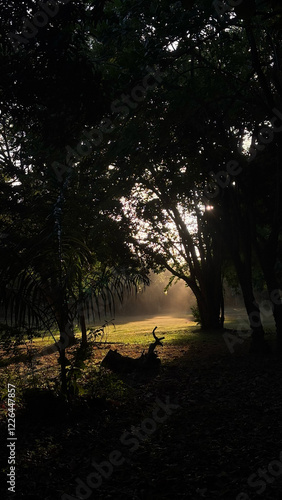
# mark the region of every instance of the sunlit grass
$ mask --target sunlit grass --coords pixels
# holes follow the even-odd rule
[[[185,345],[197,342],[207,341],[207,339],[214,341],[218,340],[222,343],[222,333],[217,331],[205,332],[201,332],[199,326],[197,326],[193,320],[192,315],[175,316],[171,315],[157,315],[155,316],[120,317],[112,323],[115,325],[110,325],[106,328],[104,340],[110,343],[119,343],[129,345],[140,345],[146,347],[153,341],[152,331],[156,325],[157,327],[156,333],[157,337],[165,337],[163,341],[163,345]]]
[[[202,341],[219,339],[223,334],[219,332],[201,332],[199,327],[194,323],[192,315],[162,315],[140,316],[120,316],[110,322],[108,317],[109,322],[105,328],[105,332],[102,338],[102,342],[131,345],[141,345],[148,346],[153,340],[152,331],[157,325],[156,335],[159,337],[165,337],[164,344],[183,344]],[[225,327],[236,331],[249,329],[247,314],[244,309],[234,309],[226,311],[225,323]],[[46,332],[43,337],[35,337],[33,340],[33,346],[40,349],[59,340],[59,332],[54,332],[53,337],[50,333]],[[271,318],[265,318],[263,322],[266,332],[274,331],[274,324]],[[89,328],[99,328],[105,321],[102,317],[99,322],[86,325]],[[75,329],[76,336],[78,339],[82,336],[80,330],[77,325]]]
[[[198,328],[193,321],[192,316],[155,315],[157,316],[121,316],[108,323],[104,331],[104,335],[101,342],[115,343],[148,345],[153,341],[152,331],[157,325],[156,335],[159,337],[165,336],[165,342],[173,342],[177,340],[186,340],[197,335]],[[39,337],[33,339],[34,347],[41,348],[54,342],[59,340],[59,333],[55,332],[54,337],[50,334],[46,334],[43,339]],[[86,326],[89,328],[98,328],[104,323],[104,319],[94,325],[93,323]],[[81,334],[79,328],[76,328],[76,337],[80,338]]]
[[[120,317],[114,322],[114,326],[110,325],[107,329],[107,337],[112,342],[120,342],[130,344],[147,344],[153,341],[152,331],[157,325],[156,335],[159,337],[165,336],[165,339],[172,339],[177,338],[181,335],[185,336],[196,328],[192,318],[188,316],[181,316],[183,317],[169,315],[167,316],[159,315],[161,316],[135,317]]]

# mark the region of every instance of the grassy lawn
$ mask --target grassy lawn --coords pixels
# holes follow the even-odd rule
[[[156,335],[159,337],[165,336],[164,345],[173,344],[188,344],[196,342],[202,342],[208,339],[217,341],[220,343],[223,341],[221,333],[215,331],[211,332],[201,332],[199,328],[193,320],[192,315],[157,315],[153,316],[133,316],[120,316],[113,321],[114,325],[110,324],[105,330],[105,341],[112,343],[117,343],[139,345],[149,345],[152,341],[152,330],[157,325]],[[248,330],[248,318],[244,309],[230,309],[226,311],[225,323],[225,327],[231,330]],[[269,334],[274,331],[274,323],[266,318],[263,322],[266,333]]]
[[[206,340],[207,335],[217,338],[222,336],[216,332],[211,332],[201,333],[199,328],[193,320],[192,315],[171,315],[126,316],[118,316],[110,322],[112,318],[108,318],[109,322],[105,328],[105,333],[103,338],[103,342],[138,345],[144,346],[149,345],[153,338],[152,333],[153,328],[157,325],[156,335],[159,337],[165,336],[164,343],[166,344],[178,342],[181,343]],[[225,314],[225,327],[234,330],[248,330],[248,319],[244,308],[236,309],[228,309]],[[51,333],[46,333],[41,337],[37,337],[33,339],[33,346],[40,349],[59,340],[59,333],[55,332],[52,337]],[[266,333],[274,331],[274,325],[273,321],[263,317],[263,323]],[[87,328],[99,328],[106,320],[102,319],[94,323],[89,323]],[[78,339],[81,335],[79,327],[76,324],[75,331]]]
[[[136,348],[136,354],[148,347],[153,340],[152,331],[157,325],[156,335],[159,337],[165,337],[163,341],[164,347],[173,346],[191,346],[195,344],[203,345],[208,342],[221,347],[225,344],[222,333],[215,331],[205,332],[201,332],[199,327],[194,323],[192,315],[161,315],[139,316],[119,316],[106,324],[103,336],[96,339],[101,342],[100,347],[121,349],[121,345],[132,349]],[[225,327],[235,332],[241,330],[248,330],[248,321],[246,313],[243,309],[235,309],[231,310],[227,310],[225,320]],[[55,332],[52,337],[51,333],[46,333],[41,337],[36,337],[30,342],[27,341],[26,346],[22,346],[20,352],[24,358],[30,349],[40,352],[41,350],[59,340],[59,333]],[[266,318],[264,325],[267,337],[272,343],[275,337],[274,333],[274,323]],[[101,319],[101,321],[94,324],[89,323],[88,328],[99,328],[106,321]],[[78,340],[81,336],[80,328],[76,325],[75,333]],[[0,366],[4,366],[11,361],[5,357],[1,361]],[[14,361],[20,361],[19,357]]]
[[[197,328],[191,317],[185,316],[181,317],[169,315],[169,316],[161,315],[163,316],[133,317],[126,317],[122,316],[115,320],[113,325],[109,325],[106,329],[106,337],[109,342],[116,343],[147,345],[153,341],[152,331],[157,325],[156,335],[159,337],[165,336],[164,342],[166,343],[176,339],[188,339]]]

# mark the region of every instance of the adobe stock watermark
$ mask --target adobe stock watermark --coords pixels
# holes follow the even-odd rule
[[[277,305],[281,305],[281,296],[279,290],[273,290],[270,295],[270,299],[262,301],[259,305],[260,312],[255,311],[249,315],[249,320],[243,320],[238,326],[235,333],[231,333],[225,332],[223,335],[224,340],[230,353],[233,354],[234,352],[234,346],[237,344],[242,344],[246,339],[250,338],[251,334],[248,330],[246,333],[242,329],[249,330],[250,327],[257,327],[261,324],[261,320],[269,318],[273,315],[273,304]]]
[[[155,432],[160,424],[166,421],[173,412],[181,407],[177,404],[170,403],[168,395],[164,403],[157,397],[152,414],[152,416],[144,419],[139,426],[123,433],[120,438],[120,442],[131,454],[140,448],[140,442],[144,441]],[[89,498],[93,492],[93,490],[97,490],[102,484],[104,479],[109,479],[114,471],[114,467],[119,467],[125,462],[126,457],[122,451],[116,449],[109,453],[108,459],[99,463],[93,459],[91,464],[95,470],[90,472],[84,482],[79,477],[75,480],[77,484],[75,492],[75,496],[64,493],[61,497],[61,500],[85,500]]]
[[[8,410],[7,414],[8,420],[8,435],[7,439],[8,443],[7,446],[9,454],[8,457],[9,472],[7,473],[7,477],[8,491],[14,493],[16,492],[16,441],[17,439],[16,434],[15,405],[16,389],[14,385],[8,383]]]
[[[15,51],[22,45],[28,44],[31,39],[35,38],[38,33],[39,29],[45,27],[49,23],[52,18],[56,16],[59,11],[61,5],[65,5],[72,0],[47,0],[46,2],[38,1],[39,10],[33,15],[31,19],[24,17],[22,18],[23,24],[22,30],[20,34],[9,32],[8,37]]]
[[[266,489],[268,485],[273,483],[277,477],[279,477],[282,473],[282,450],[280,453],[279,460],[275,459],[270,462],[267,467],[257,469],[256,473],[250,475],[247,481],[249,488],[256,488],[255,494],[261,495]],[[242,492],[237,495],[235,500],[251,500],[249,494]]]
[[[202,202],[207,205],[211,199],[216,198],[220,192],[220,189],[224,189],[229,186],[233,178],[239,175],[244,170],[239,165],[238,161],[234,160],[230,160],[226,165],[226,169],[215,173],[212,171],[208,173],[212,179],[204,188],[204,195],[201,199]],[[265,126],[261,127],[257,136],[253,136],[249,151],[250,155],[247,159],[248,164],[255,159],[258,151],[263,151],[274,139],[276,133],[282,133],[282,113],[276,108],[272,108],[273,115],[270,121],[271,126]],[[281,122],[278,126],[277,120],[281,120]]]
[[[94,147],[96,147],[100,145],[104,139],[104,134],[110,134],[115,130],[116,126],[110,118],[104,118],[97,128],[83,131],[84,138],[78,142],[74,149],[69,146],[66,146],[66,158],[64,164],[56,161],[52,162],[52,166],[60,183],[63,181],[63,175],[66,173],[70,173],[76,164],[91,153]],[[141,84],[134,86],[130,94],[122,94],[119,99],[112,102],[111,107],[111,112],[126,118],[130,111],[137,108],[138,104],[145,100],[148,91],[154,89],[158,84],[162,82],[164,74],[157,68],[152,68],[148,66],[146,68],[148,72],[144,77]]]

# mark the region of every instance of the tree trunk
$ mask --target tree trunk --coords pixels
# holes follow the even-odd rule
[[[221,286],[221,303],[220,307],[221,311],[220,318],[220,324],[222,329],[224,328],[225,314],[224,294],[223,291],[223,283]]]
[[[277,350],[280,356],[282,356],[282,304],[274,304],[274,306],[273,313],[276,327],[277,339]]]
[[[63,394],[67,394],[67,385],[66,366],[66,359],[65,350],[63,347],[60,351],[59,357],[59,361],[61,368],[61,390]]]
[[[268,350],[268,346],[265,341],[264,336],[264,332],[259,307],[255,300],[252,281],[252,238],[253,228],[249,220],[248,213],[241,213],[241,207],[235,194],[231,190],[226,192],[222,214],[227,237],[226,242],[235,267],[239,283],[242,291],[245,307],[248,315],[250,327],[252,334],[252,338],[250,352],[257,354],[263,354]]]
[[[239,281],[243,295],[244,302],[246,310],[248,315],[250,327],[252,334],[252,339],[250,348],[250,352],[254,354],[263,355],[269,353],[269,347],[265,340],[264,335],[265,335],[261,319],[261,315],[259,307],[256,301],[254,296],[251,278],[251,270],[246,268],[241,262],[237,261],[237,266],[235,262],[235,265]]]
[[[80,321],[81,335],[82,333],[81,344],[84,346],[88,345],[87,344],[87,332],[85,318],[85,317],[83,310],[80,314],[79,321]]]
[[[277,281],[275,276],[275,272],[271,273],[268,273],[265,268],[263,270],[269,295],[270,300],[273,308],[273,315],[275,323],[276,329],[276,334],[277,350],[280,356],[282,356],[282,301],[280,295],[279,289],[279,285]]]
[[[269,238],[269,240],[265,245],[264,249],[260,248],[258,244],[256,244],[256,250],[267,288],[269,296],[273,309],[273,313],[276,329],[277,350],[280,356],[282,353],[282,302],[279,291],[280,287],[276,277],[275,266],[277,255],[278,237],[274,234],[274,238]]]
[[[264,338],[265,333],[263,327],[261,320],[261,316],[259,307],[255,300],[254,296],[250,297],[244,297],[245,306],[248,314],[250,326],[252,333],[252,337],[250,349],[250,352],[256,354],[264,354],[269,349],[265,346],[267,345]]]
[[[245,307],[248,315],[250,327],[252,334],[252,338],[250,350],[252,353],[263,354],[268,349],[264,338],[264,329],[261,320],[261,316],[259,307],[255,300],[252,283],[252,272],[251,263],[248,257],[244,263],[241,258],[239,252],[233,251],[232,254],[233,260],[243,296]]]
[[[60,329],[60,340],[57,345],[59,352],[59,361],[61,368],[61,389],[63,394],[67,394],[67,375],[66,368],[67,364],[66,353],[66,348],[71,345],[74,341],[74,336],[73,325],[66,319],[63,321],[61,316]]]
[[[223,294],[217,290],[209,291],[205,289],[205,296],[203,293],[203,289],[201,289],[201,293],[196,293],[197,304],[200,318],[200,322],[202,330],[218,330],[223,328],[223,322],[222,318],[223,312],[223,306],[222,302]]]
[[[67,385],[66,368],[67,364],[66,355],[66,348],[74,343],[74,332],[73,325],[69,319],[69,311],[67,302],[64,296],[64,290],[55,286],[52,288],[48,288],[45,284],[44,289],[47,301],[51,307],[60,332],[60,340],[56,344],[59,354],[59,362],[61,369],[61,390],[65,395],[67,392]]]

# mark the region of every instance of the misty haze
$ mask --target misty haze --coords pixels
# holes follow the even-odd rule
[[[151,284],[142,291],[136,294],[134,293],[125,299],[123,304],[116,304],[116,317],[121,316],[163,315],[171,314],[180,315],[191,315],[191,306],[195,306],[195,299],[190,289],[186,287],[183,281],[178,282],[169,287],[168,292],[163,292],[170,278],[170,273],[162,273],[160,274],[151,274]]]

